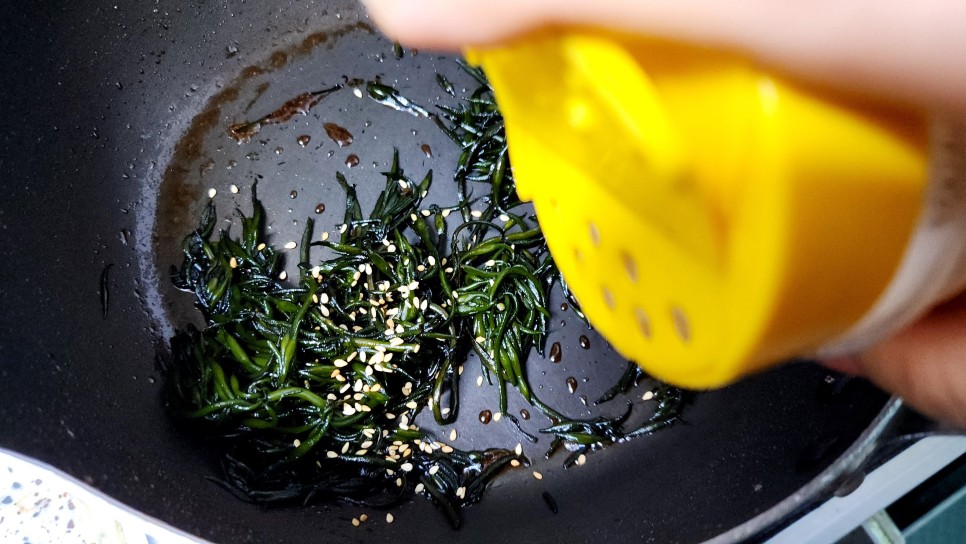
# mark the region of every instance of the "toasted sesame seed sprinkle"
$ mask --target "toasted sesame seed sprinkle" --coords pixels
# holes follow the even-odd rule
[[[354,517],[351,522],[353,526],[358,527],[359,527],[361,522],[360,521],[359,519]]]
[[[359,518],[361,522],[364,522],[368,520],[368,518],[367,514],[364,513],[360,515]]]
[[[238,264],[238,262],[236,258],[234,257],[232,257],[229,262],[230,268],[234,269],[237,268]]]
[[[257,251],[261,251],[265,249],[267,247],[265,243],[261,243],[256,247]]]
[[[543,479],[543,475],[539,472],[537,471],[533,471],[533,475],[537,480],[541,480]]]
[[[517,460],[516,459],[512,459],[509,464],[513,467],[519,467],[521,463]]]

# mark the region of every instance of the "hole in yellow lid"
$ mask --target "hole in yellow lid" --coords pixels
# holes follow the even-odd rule
[[[671,310],[672,317],[677,335],[685,342],[690,341],[692,332],[689,320],[683,310],[676,306],[673,306]]]
[[[606,287],[602,287],[602,291],[604,299],[608,307],[613,310],[616,305],[614,297],[610,290]]]
[[[624,252],[622,255],[622,259],[625,271],[626,271],[629,278],[632,282],[636,283],[638,278],[637,273],[637,269],[636,264],[632,257],[628,253]]]
[[[642,334],[645,338],[650,339],[652,334],[650,319],[646,312],[643,309],[639,308],[635,308],[635,314],[638,326]]]
[[[590,221],[589,226],[590,239],[594,245],[600,245],[600,235],[599,230],[595,223],[591,222]]]

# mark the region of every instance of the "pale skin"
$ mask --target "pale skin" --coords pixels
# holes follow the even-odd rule
[[[558,25],[598,26],[727,50],[743,56],[768,69],[807,84],[918,109],[948,119],[966,123],[966,3],[943,0],[744,0],[736,3],[713,0],[489,0],[483,2],[464,0],[364,0],[374,21],[387,33],[408,46],[443,50],[497,43],[536,28]],[[824,362],[830,367],[866,377],[929,415],[966,429],[966,294],[942,305],[908,329],[858,355]]]

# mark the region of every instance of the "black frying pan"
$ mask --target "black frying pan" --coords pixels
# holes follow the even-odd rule
[[[211,187],[224,217],[236,202],[244,207],[253,180],[261,176],[260,193],[274,221],[271,232],[278,242],[298,239],[305,216],[315,216],[320,230],[337,224],[343,208],[333,172],[340,168],[359,188],[365,209],[381,182],[378,173],[398,146],[403,166],[415,176],[432,167],[438,176],[433,198],[451,203],[456,190],[448,183],[456,149],[429,120],[400,113],[341,91],[288,124],[267,127],[249,144],[239,146],[225,135],[227,124],[265,114],[292,97],[353,78],[382,79],[425,106],[456,101],[436,88],[434,74],[441,71],[459,86],[466,83],[451,57],[422,52],[396,60],[388,42],[363,24],[364,16],[352,2],[187,3],[162,1],[127,5],[95,0],[7,5],[0,28],[3,81],[0,229],[0,296],[0,444],[54,464],[142,511],[202,537],[221,542],[326,542],[460,539],[469,542],[530,541],[627,541],[692,542],[720,536],[725,541],[767,534],[827,495],[866,459],[882,430],[870,425],[887,404],[887,396],[861,380],[848,380],[806,363],[790,365],[723,390],[695,395],[681,422],[668,430],[592,455],[586,466],[564,471],[561,458],[538,460],[547,442],[526,449],[546,478],[539,482],[522,470],[498,478],[482,503],[467,510],[463,529],[455,533],[430,503],[419,497],[395,511],[396,523],[349,524],[364,509],[331,503],[269,510],[240,501],[208,479],[217,472],[209,445],[180,431],[163,413],[159,365],[174,327],[198,319],[189,298],[171,289],[167,267],[178,262],[179,239],[193,227]],[[529,363],[531,380],[545,400],[576,415],[588,414],[578,396],[596,397],[620,375],[623,360],[567,312],[553,337],[565,350],[560,365],[536,356]],[[510,446],[521,440],[507,424],[480,425],[472,414],[496,403],[494,390],[463,387],[463,417],[459,425],[463,447]],[[350,147],[338,148],[323,132],[325,121],[336,121],[356,136]],[[554,515],[540,497],[547,490],[557,501],[560,513]],[[571,375],[579,380],[578,392],[571,395],[563,381]],[[590,334],[591,350],[577,347],[580,334]],[[465,383],[470,386],[478,369],[470,359]],[[343,164],[351,152],[361,159],[354,169]],[[328,205],[321,217],[313,213],[319,201]],[[311,135],[304,149],[296,138]],[[430,145],[433,159],[419,148]]]

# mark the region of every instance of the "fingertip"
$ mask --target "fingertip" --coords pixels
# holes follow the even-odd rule
[[[839,357],[831,358],[820,361],[820,364],[834,371],[855,376],[863,376],[864,374],[861,361],[858,357],[850,356]]]
[[[537,23],[541,12],[538,7],[525,4],[517,6],[512,0],[495,0],[485,3],[450,0],[362,0],[371,18],[386,35],[408,46],[429,49],[455,51],[465,47],[489,44],[518,34]]]

